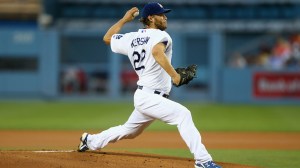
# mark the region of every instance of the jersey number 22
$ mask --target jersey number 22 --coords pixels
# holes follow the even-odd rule
[[[134,51],[132,57],[133,55],[134,59],[133,64],[136,71],[143,69],[145,69],[145,67],[146,66],[142,65],[141,64],[144,59],[146,55],[146,51],[144,49],[140,52],[142,53],[140,53],[136,51]]]

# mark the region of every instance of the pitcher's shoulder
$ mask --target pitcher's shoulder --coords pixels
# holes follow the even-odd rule
[[[170,38],[171,40],[171,36],[169,35],[170,34],[165,31],[160,30],[156,29],[154,29],[156,30],[152,32],[157,36]]]

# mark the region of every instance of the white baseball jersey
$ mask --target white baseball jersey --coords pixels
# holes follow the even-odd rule
[[[172,84],[171,82],[171,78],[163,68],[157,63],[152,54],[152,50],[155,45],[159,43],[163,43],[166,45],[166,49],[165,53],[168,59],[171,63],[172,53],[172,40],[167,32],[156,29],[140,29],[136,32],[134,32],[123,34],[116,34],[112,36],[111,43],[111,48],[113,52],[121,54],[128,56],[134,69],[139,77],[137,84],[143,86],[156,90],[161,91],[168,94],[170,92]]]

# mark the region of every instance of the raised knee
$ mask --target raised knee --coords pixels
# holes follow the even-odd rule
[[[188,109],[184,107],[183,114],[183,118],[191,118],[191,113]]]
[[[191,113],[187,108],[183,108],[183,110],[181,112],[180,119],[179,123],[182,124],[183,123],[190,122],[190,121],[192,118]]]

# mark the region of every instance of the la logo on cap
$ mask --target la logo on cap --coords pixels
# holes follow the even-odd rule
[[[163,7],[159,2],[158,4],[162,9]]]

